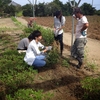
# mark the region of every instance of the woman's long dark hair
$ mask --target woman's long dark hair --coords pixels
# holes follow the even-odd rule
[[[59,16],[61,17],[59,19],[61,23],[62,13],[61,11],[56,11],[55,15],[58,19],[58,15]]]

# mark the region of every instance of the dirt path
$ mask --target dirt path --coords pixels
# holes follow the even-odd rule
[[[15,24],[12,22],[11,18],[1,18],[0,21],[0,28],[17,28]]]
[[[17,49],[17,46],[20,40],[20,34],[23,34],[23,31],[17,27],[11,19],[12,18],[1,18],[0,21],[0,34],[1,38],[0,45],[0,53],[3,53],[6,49],[7,48],[12,49],[16,47]]]
[[[88,56],[86,56],[88,61],[86,62],[91,62],[96,64],[96,65],[100,66],[100,41],[88,38],[87,40],[88,40],[85,50],[86,50],[86,55]],[[64,33],[64,44],[71,46],[71,33]]]
[[[99,66],[100,66],[100,52],[99,54],[100,50],[100,41],[88,38],[88,41],[86,47],[86,55],[88,56],[86,56],[88,60],[87,62],[93,63]],[[69,45],[67,46],[71,46],[71,33],[64,33],[64,44]],[[27,26],[27,22],[23,19],[21,18],[17,18],[17,20],[18,20],[22,23]],[[69,54],[66,55],[70,55],[70,52],[68,52],[66,49],[64,52],[64,56],[65,55],[65,52]]]

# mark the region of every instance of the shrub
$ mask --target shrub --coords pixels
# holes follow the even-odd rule
[[[19,55],[21,54],[17,54],[19,53],[15,50],[8,50],[4,52],[0,57],[0,80],[4,83],[6,87],[7,93],[11,93],[13,92],[21,86],[25,85],[26,84],[31,84],[33,82],[35,73],[36,73],[32,68],[28,68],[28,65],[22,60],[24,56],[24,54]]]
[[[47,60],[47,65],[52,65],[57,64],[59,60],[59,57],[58,50],[55,48],[54,47],[52,51],[48,53]]]
[[[34,71],[32,67],[28,67],[28,66],[23,60],[23,59],[25,55],[24,53],[20,54],[15,49],[15,47],[13,50],[9,49],[6,49],[4,53],[0,54],[0,79],[2,82],[5,88],[5,91],[2,92],[7,93],[4,96],[6,95],[7,100],[27,100],[27,97],[30,100],[32,96],[32,100],[49,100],[49,99],[51,96],[51,94],[45,95],[44,94],[41,90],[37,91],[35,91],[31,89],[23,89],[21,88],[26,88],[27,85],[27,88],[30,88],[30,85],[33,84],[34,80],[34,77],[36,73],[36,71]],[[27,28],[26,27],[25,32],[29,32],[27,33],[25,33],[20,36],[22,38],[27,36],[34,30],[40,30],[42,32],[44,45],[49,46],[47,45],[51,45],[54,47],[53,48],[49,53],[48,51],[48,55],[47,59],[48,57],[47,63],[48,61],[48,65],[50,65],[58,63],[59,59],[58,51],[56,47],[54,46],[53,46],[54,38],[51,30],[47,29],[43,29],[42,27],[38,26],[35,24],[34,23],[34,28]],[[12,19],[15,21],[13,22],[17,22],[17,21],[13,16]],[[4,36],[1,36],[1,39],[3,39],[2,37]],[[6,40],[8,40],[7,44],[9,41],[9,39]],[[5,37],[4,41],[6,39]],[[4,44],[3,41],[2,43]]]
[[[82,88],[85,89],[84,98],[86,100],[99,100],[99,95],[100,97],[99,93],[100,95],[100,77],[95,78],[91,77],[89,77],[85,78],[85,79],[81,81],[82,85]]]
[[[34,23],[33,28],[26,28],[25,27],[24,32],[29,33],[31,33],[35,30],[37,30],[41,31],[43,38],[45,44],[43,45],[51,45],[54,41],[54,36],[51,30],[47,28],[48,29],[44,29],[43,27],[36,25],[36,23]]]
[[[47,93],[49,94],[43,94],[43,91],[41,90],[36,91],[32,89],[22,89],[18,90],[18,91],[14,93],[14,97],[13,97],[10,95],[8,95],[6,96],[7,100],[50,100],[50,99],[52,96],[52,94]]]

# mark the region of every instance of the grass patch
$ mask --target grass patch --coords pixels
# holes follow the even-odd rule
[[[3,52],[5,53],[0,54],[0,79],[2,83],[4,88],[5,88],[4,91],[1,91],[0,89],[0,93],[3,93],[0,97],[1,99],[3,95],[4,94],[4,98],[8,100],[23,100],[21,99],[28,100],[51,100],[49,99],[53,96],[49,93],[45,94],[44,95],[43,90],[36,91],[33,89],[31,89],[31,85],[35,84],[34,83],[34,78],[37,72],[35,71],[37,70],[33,70],[33,66],[29,67],[28,66],[23,60],[23,59],[25,55],[24,53],[20,54],[17,51],[15,45],[13,49],[14,50],[8,49],[7,49]],[[35,26],[34,30],[40,30],[43,34],[43,43],[46,45],[52,45],[54,40],[54,38],[51,32],[52,31],[42,29],[41,27]],[[52,52],[48,52],[48,56],[47,65],[50,66],[54,64],[57,64],[58,60],[58,53],[56,48],[54,48],[50,51]],[[1,36],[0,34],[1,41],[2,39],[2,44],[6,47],[8,46],[4,44],[11,44],[12,40],[10,39],[8,34],[2,34]],[[26,32],[20,36],[22,38],[27,36],[31,33],[26,33]],[[49,39],[46,38],[50,37],[49,38]],[[47,34],[49,35],[44,35]]]
[[[25,26],[14,17],[11,17],[12,20],[15,24],[16,25],[23,29]]]

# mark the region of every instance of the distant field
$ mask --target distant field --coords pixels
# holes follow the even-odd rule
[[[90,25],[88,29],[88,37],[95,39],[100,40],[100,16],[87,16],[88,20]],[[53,28],[53,17],[37,17],[36,23],[40,25],[46,26],[52,28]],[[72,18],[73,17],[70,16],[66,17],[66,22],[64,30],[66,32],[72,32]],[[28,20],[28,18],[24,18],[27,20]],[[76,21],[75,22],[76,24]]]

